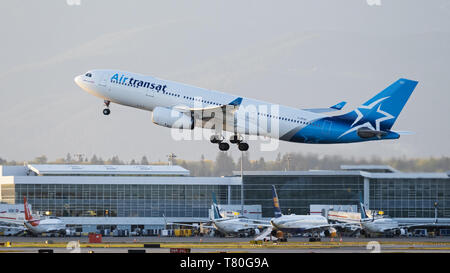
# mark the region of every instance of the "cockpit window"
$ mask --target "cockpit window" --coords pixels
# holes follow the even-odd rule
[[[86,73],[85,76],[88,77],[92,77],[92,74],[90,73]]]

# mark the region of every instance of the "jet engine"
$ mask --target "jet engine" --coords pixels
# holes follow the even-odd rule
[[[170,128],[185,129],[194,129],[194,119],[189,115],[176,110],[162,107],[156,107],[153,112],[152,122],[158,125]]]

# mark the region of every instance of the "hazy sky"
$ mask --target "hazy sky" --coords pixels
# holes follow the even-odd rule
[[[348,102],[344,112],[356,107],[400,77],[418,80],[419,84],[392,129],[413,131],[417,134],[392,141],[352,144],[328,145],[297,144],[281,142],[278,151],[260,153],[258,142],[250,142],[250,158],[264,156],[268,160],[274,159],[278,152],[307,152],[362,157],[377,156],[383,158],[394,156],[421,157],[450,155],[450,75],[450,0],[381,0],[381,6],[371,6],[364,0],[267,1],[263,0],[141,1],[81,0],[80,5],[68,5],[79,0],[15,1],[2,1],[0,12],[0,82],[0,157],[19,161],[45,154],[51,159],[64,157],[67,152],[108,157],[115,155],[128,160],[146,155],[152,160],[165,160],[167,153],[172,152],[185,159],[199,159],[202,153],[208,158],[216,157],[218,148],[207,141],[173,141],[169,129],[152,124],[149,112],[112,104],[112,115],[103,117],[101,100],[82,91],[72,80],[75,76],[95,68],[114,68],[135,72],[300,108],[326,107],[343,100]],[[240,152],[232,145],[231,152],[236,157]]]

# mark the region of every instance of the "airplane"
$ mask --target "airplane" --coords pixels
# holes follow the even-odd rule
[[[331,116],[324,113],[342,110],[346,102],[344,101],[327,108],[300,109],[228,94],[134,73],[117,70],[91,70],[74,78],[75,83],[83,90],[104,100],[103,115],[111,115],[110,106],[111,102],[152,112],[152,122],[158,125],[170,128],[191,130],[198,127],[214,130],[214,134],[210,138],[211,143],[218,144],[220,151],[228,151],[230,147],[225,138],[223,132],[232,132],[229,143],[236,144],[241,151],[247,151],[250,147],[245,141],[243,136],[259,136],[291,142],[324,144],[357,142],[396,139],[411,132],[392,131],[391,129],[418,82],[403,78],[399,79],[357,108],[347,113]]]
[[[320,215],[298,215],[294,214],[286,215],[282,214],[276,189],[274,185],[272,185],[272,190],[274,206],[274,215],[275,217],[270,220],[272,227],[271,235],[274,235],[283,241],[287,241],[284,233],[298,234],[311,233],[315,236],[310,238],[310,241],[320,241],[319,233],[324,232],[332,237],[336,236],[336,229],[333,227],[343,227],[343,224],[329,224],[327,218]],[[264,234],[268,234],[270,229],[263,232]],[[257,237],[256,240],[261,239]]]
[[[54,233],[65,234],[66,230],[66,225],[58,218],[54,217],[50,217],[41,219],[37,219],[33,217],[29,209],[27,199],[28,198],[24,197],[24,207],[25,219],[23,223],[26,228],[34,235],[38,235],[44,233]]]
[[[250,236],[259,235],[260,233],[259,228],[269,227],[272,225],[268,222],[270,221],[251,219],[242,216],[228,217],[223,217],[220,212],[217,203],[214,192],[213,195],[213,205],[212,203],[213,215],[212,222],[215,228],[221,233],[227,235],[237,235],[245,237]]]
[[[0,223],[3,225],[0,225],[0,232],[1,232],[5,235],[11,235],[15,236],[21,234],[26,230],[24,226],[23,227],[24,219],[24,211],[14,210],[12,211],[0,211]]]
[[[403,231],[401,230],[408,227],[401,227],[397,221],[391,218],[387,217],[375,217],[375,213],[372,211],[372,218],[368,218],[368,216],[363,203],[361,199],[360,201],[361,217],[360,224],[363,231],[366,237],[370,237],[371,233],[379,234],[392,235],[396,234],[398,235]]]
[[[450,224],[442,223],[438,223],[438,219],[436,218],[434,223],[427,222],[414,224],[401,224],[388,216],[382,215],[377,212],[372,210],[370,211],[366,210],[365,206],[362,200],[362,195],[360,192],[359,196],[360,202],[359,200],[360,213],[334,211],[330,211],[328,214],[329,220],[347,224],[346,228],[348,228],[355,233],[359,232],[367,237],[375,234],[381,234],[386,236],[403,235],[407,235],[410,229],[419,228],[435,229],[442,228],[448,228]]]
[[[399,224],[399,222],[387,216],[382,216],[376,217],[375,213],[376,212],[372,211],[372,218],[369,218],[366,210],[362,200],[362,196],[360,193],[360,200],[361,220],[360,224],[365,236],[369,238],[371,234],[381,234],[389,236],[398,235],[402,235],[406,234],[409,229],[422,227],[423,228],[427,227],[429,228],[448,227],[448,224],[429,223],[413,224]]]
[[[203,223],[199,223],[201,228],[209,228],[219,232],[219,234],[225,236],[236,236],[245,237],[252,236],[260,234],[259,228],[271,227],[270,221],[251,219],[244,217],[234,213],[232,217],[223,216],[220,212],[219,206],[218,206],[215,194],[213,191],[212,196],[213,202],[211,207],[213,212],[209,222]],[[194,225],[179,223],[167,223],[165,224],[173,225],[200,227],[196,224]]]
[[[25,230],[26,230],[24,226],[8,225],[4,225],[6,226],[0,226],[0,234],[1,232],[3,236],[18,236],[23,234]]]
[[[24,211],[21,211],[17,209],[17,210],[4,211],[0,211],[0,223],[4,223],[8,225],[19,225],[23,226],[24,220]]]

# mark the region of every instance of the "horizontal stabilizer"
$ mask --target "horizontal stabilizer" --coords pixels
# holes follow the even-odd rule
[[[416,132],[406,131],[391,131],[400,135],[414,135],[415,133]]]

